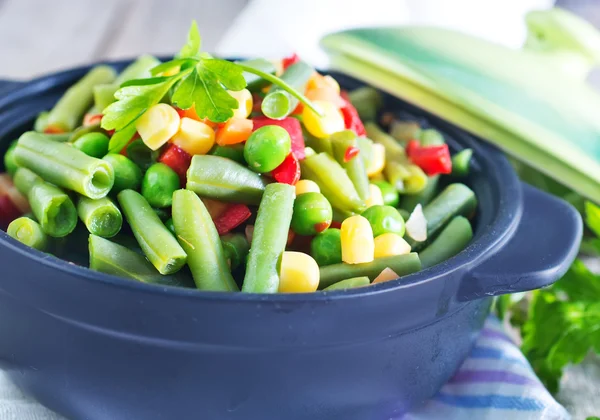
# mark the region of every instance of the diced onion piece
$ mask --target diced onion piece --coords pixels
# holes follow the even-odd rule
[[[392,268],[387,267],[375,278],[371,284],[373,284],[385,282],[398,279],[400,276],[391,269]]]
[[[136,122],[136,129],[145,144],[152,150],[157,150],[171,139],[179,129],[180,123],[180,117],[176,110],[171,105],[160,103],[149,108]]]
[[[415,208],[406,222],[405,226],[406,228],[406,232],[410,237],[416,241],[421,242],[425,241],[427,238],[427,221],[423,212],[421,204],[418,204]]]

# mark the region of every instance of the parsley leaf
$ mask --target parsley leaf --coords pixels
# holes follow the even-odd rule
[[[190,75],[184,79],[175,91],[172,97],[173,104],[183,109],[187,109],[194,105],[197,115],[201,118],[206,118],[214,122],[224,122],[233,116],[233,110],[239,106],[237,100],[230,95],[226,90],[238,91],[246,87],[246,82],[243,76],[243,70],[234,63],[221,59],[202,57]]]
[[[197,22],[193,19],[188,35],[187,43],[182,48],[176,58],[196,58],[199,56],[201,45],[201,37],[198,29]]]
[[[585,204],[586,224],[589,229],[593,231],[596,236],[600,237],[600,207],[590,202],[586,202]]]

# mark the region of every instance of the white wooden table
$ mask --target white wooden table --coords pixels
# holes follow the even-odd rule
[[[204,50],[213,51],[219,40],[248,0],[0,0],[0,78],[23,80],[46,73],[99,60],[132,57],[142,53],[163,54],[167,55],[176,52],[184,42],[191,20],[196,18],[201,32]],[[564,379],[559,399],[565,404],[576,420],[593,415],[600,415],[600,360],[591,357],[589,363],[570,369]],[[557,0],[558,4],[579,13],[600,27],[600,0]]]

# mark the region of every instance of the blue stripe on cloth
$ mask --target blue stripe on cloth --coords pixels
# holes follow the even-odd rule
[[[482,395],[478,396],[470,395],[451,395],[440,392],[434,399],[445,404],[458,407],[469,408],[488,408],[514,410],[527,411],[540,411],[546,408],[546,405],[537,399],[514,396],[490,395]]]
[[[479,346],[475,346],[468,357],[476,359],[486,358],[507,361],[519,364],[528,366],[528,364],[524,358],[508,357],[505,351],[498,349],[487,347]]]

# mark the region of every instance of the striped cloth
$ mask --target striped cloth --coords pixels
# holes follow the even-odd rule
[[[497,318],[490,315],[469,357],[450,381],[424,406],[404,416],[401,420],[461,420],[465,419],[488,420],[565,420],[571,418],[564,408],[551,396],[538,379],[527,360],[506,333]]]
[[[564,408],[555,401],[539,381],[519,349],[505,334],[499,321],[494,317],[489,317],[470,356],[452,379],[440,391],[435,397],[424,406],[404,416],[402,420],[530,420],[565,420],[571,418]],[[62,420],[63,418],[49,411],[26,396],[8,381],[4,373],[0,370],[0,420]]]

